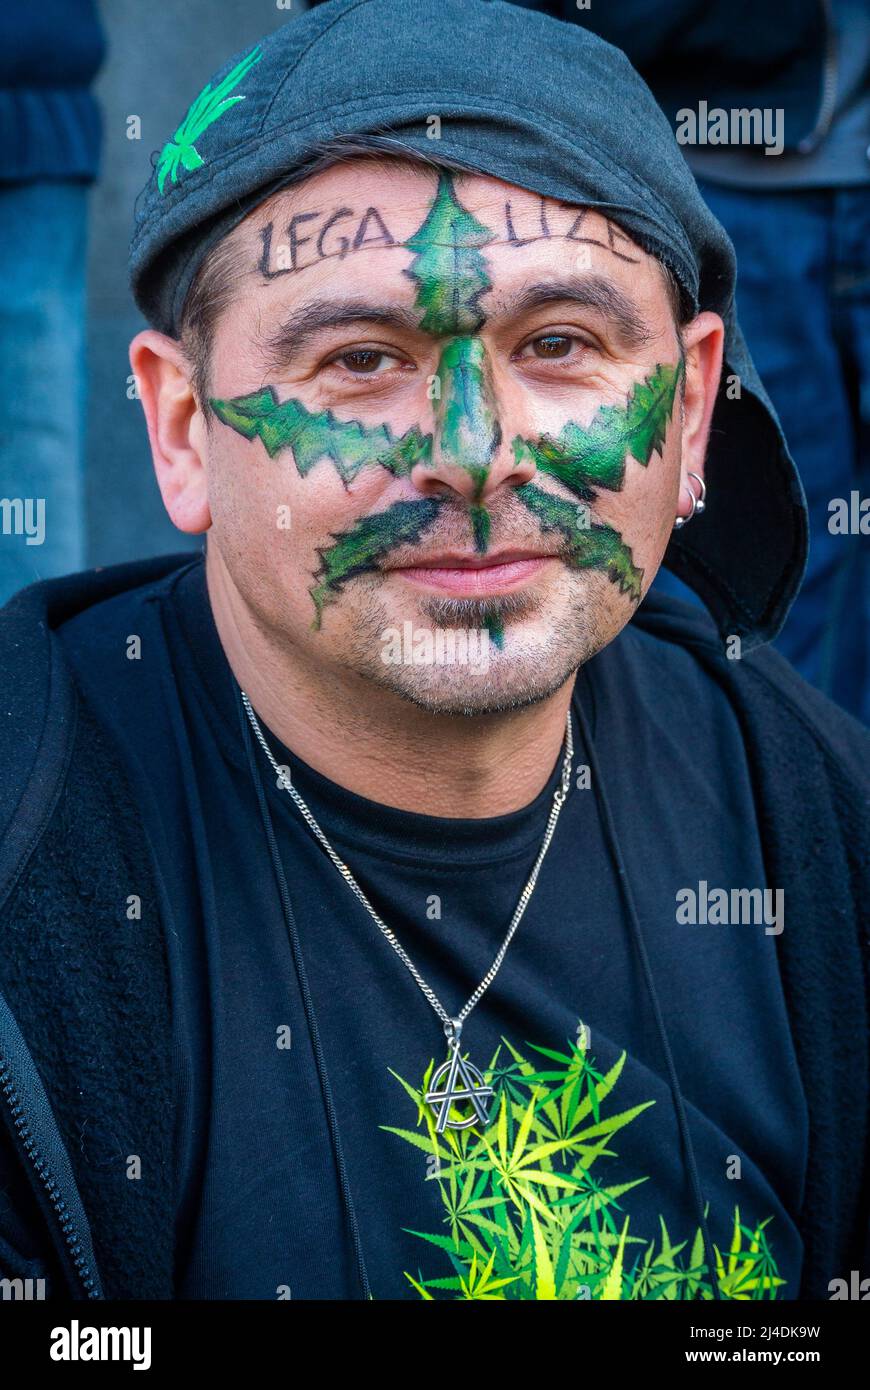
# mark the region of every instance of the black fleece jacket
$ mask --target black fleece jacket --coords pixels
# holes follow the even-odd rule
[[[150,582],[191,558],[185,553],[32,585],[0,612],[0,1279],[45,1279],[48,1298],[172,1298],[174,1294],[174,1094],[162,879],[112,742],[78,690],[54,631],[66,618],[114,594]],[[806,1249],[800,1298],[827,1299],[829,1280],[870,1273],[870,1133],[867,1100],[870,1077],[870,812],[870,740],[863,728],[804,682],[768,647],[729,661],[710,621],[699,610],[650,594],[633,620],[648,632],[684,645],[731,699],[744,733],[769,883],[785,891],[786,924],[777,941],[785,998],[809,1112],[808,1171],[799,1228]]]

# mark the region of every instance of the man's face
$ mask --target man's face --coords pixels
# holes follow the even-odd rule
[[[232,234],[249,265],[214,333],[209,386],[216,419],[205,439],[210,563],[222,565],[261,629],[328,676],[347,669],[432,710],[474,712],[526,704],[549,695],[625,625],[655,575],[670,535],[679,493],[681,355],[660,265],[602,215],[519,189],[488,176],[454,176],[358,161],[328,170],[270,199]]]

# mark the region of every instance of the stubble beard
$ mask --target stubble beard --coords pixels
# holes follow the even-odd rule
[[[551,618],[544,629],[525,638],[520,624],[540,616],[545,619],[546,601],[536,593],[513,593],[489,599],[425,596],[419,600],[413,618],[391,616],[386,605],[371,594],[353,626],[353,637],[339,664],[383,690],[387,690],[428,713],[471,718],[519,710],[545,701],[562,688],[582,664],[600,649],[614,633],[605,636],[596,595],[599,585],[593,582],[573,584],[556,622]],[[505,651],[499,651],[489,639],[489,670],[474,670],[470,664],[386,664],[381,658],[387,630],[400,630],[410,620],[412,629],[459,629],[485,633],[500,622],[506,634]],[[601,575],[604,587],[610,583]]]

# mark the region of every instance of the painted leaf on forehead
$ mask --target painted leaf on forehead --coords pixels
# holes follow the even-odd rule
[[[642,571],[634,565],[632,553],[615,528],[597,523],[585,528],[578,525],[576,502],[548,493],[530,483],[516,488],[516,496],[536,517],[545,531],[558,530],[564,535],[568,544],[562,558],[573,568],[591,568],[603,571],[611,581],[618,585],[620,592],[627,593],[635,602],[640,600]]]
[[[491,287],[485,261],[479,248],[494,240],[496,236],[458,202],[450,174],[442,173],[439,178],[437,193],[421,227],[402,244],[417,253],[410,267],[404,273],[418,282],[417,307],[425,312],[420,325],[425,331],[437,334],[473,334],[482,326],[484,315],[477,302],[479,295]]]
[[[292,449],[298,472],[304,477],[319,459],[326,458],[332,462],[344,483],[351,481],[363,467],[379,464],[396,476],[406,476],[418,461],[429,458],[432,437],[413,427],[397,439],[386,424],[368,427],[356,421],[339,421],[330,411],[309,412],[301,402],[294,400],[279,402],[272,387],[268,388],[228,400],[212,399],[210,403],[221,421],[249,439],[261,438],[270,458],[287,448]]]
[[[434,519],[441,505],[440,499],[433,498],[417,501],[397,502],[382,512],[362,517],[349,531],[334,535],[335,545],[319,549],[320,567],[314,577],[318,582],[310,592],[317,612],[313,627],[320,628],[324,606],[336,597],[343,584],[353,577],[377,568],[390,551],[401,545],[415,542]]]
[[[512,443],[517,461],[529,455],[541,471],[553,475],[580,496],[589,500],[594,494],[589,490],[593,485],[616,491],[622,487],[626,458],[629,454],[645,467],[664,443],[677,388],[682,372],[682,362],[658,365],[652,374],[631,389],[625,405],[602,405],[588,427],[567,422],[557,436],[544,435],[534,441],[518,436]]]
[[[208,83],[189,108],[183,120],[175,132],[172,140],[165,144],[158,159],[157,180],[160,193],[164,192],[167,175],[175,185],[178,181],[180,167],[190,171],[201,166],[205,161],[195,147],[196,140],[231,106],[245,99],[243,94],[229,95],[249,71],[263,56],[258,45],[231,70],[214,89]]]

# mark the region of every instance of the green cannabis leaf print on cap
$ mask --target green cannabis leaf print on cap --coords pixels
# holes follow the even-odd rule
[[[674,1242],[661,1215],[657,1235],[649,1240],[631,1233],[630,1195],[647,1177],[612,1185],[601,1171],[622,1130],[641,1121],[653,1100],[621,1111],[610,1102],[626,1061],[625,1051],[605,1075],[599,1071],[582,1035],[563,1052],[529,1044],[536,1057],[534,1064],[502,1038],[511,1060],[499,1061],[500,1046],[484,1076],[496,1094],[487,1125],[436,1133],[434,1116],[424,1100],[435,1065],[431,1060],[418,1090],[392,1071],[414,1105],[417,1129],[380,1127],[439,1162],[435,1176],[444,1208],[443,1231],[407,1231],[420,1239],[433,1267],[431,1274],[403,1272],[422,1300],[444,1297],[489,1301],[531,1300],[666,1301],[711,1300],[714,1294],[700,1227],[690,1239]],[[756,1223],[743,1221],[735,1205],[728,1250],[713,1246],[719,1294],[727,1300],[774,1300],[783,1283],[766,1231],[772,1217]]]
[[[157,180],[160,193],[166,192],[166,178],[170,178],[172,185],[178,182],[180,168],[190,171],[202,166],[205,161],[195,147],[195,143],[208,127],[212,124],[231,106],[244,99],[244,95],[229,96],[232,91],[263,55],[258,45],[213,89],[209,82],[191,105],[171,140],[165,144],[158,159]]]

